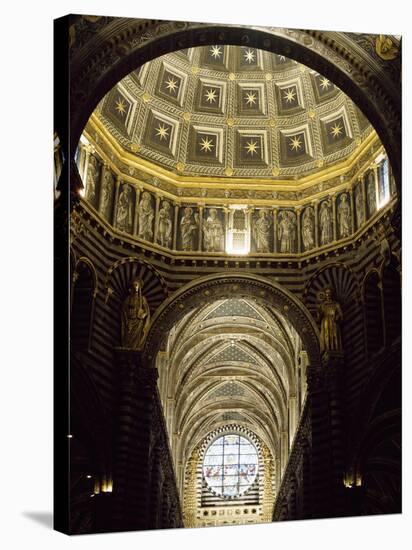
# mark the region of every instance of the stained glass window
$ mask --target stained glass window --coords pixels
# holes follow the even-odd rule
[[[205,454],[203,465],[203,476],[209,488],[219,495],[230,497],[237,497],[241,495],[252,485],[256,478],[258,471],[258,456],[255,446],[245,437],[235,434],[227,434],[216,439],[208,448]]]

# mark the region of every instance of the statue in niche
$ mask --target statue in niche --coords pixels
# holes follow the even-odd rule
[[[256,244],[256,248],[257,252],[270,252],[270,235],[271,221],[268,215],[266,210],[261,209],[256,219],[252,229],[254,239]]]
[[[205,221],[203,226],[204,240],[205,250],[209,252],[220,251],[222,250],[224,232],[223,229],[223,225],[217,214],[217,210],[214,208],[209,208],[209,215]]]
[[[167,201],[163,201],[158,216],[158,241],[161,246],[170,248],[172,235],[172,224],[170,203]]]
[[[153,228],[154,210],[151,203],[151,195],[146,191],[144,191],[140,202],[138,208],[138,214],[139,218],[138,225],[138,236],[139,238],[147,241],[151,241],[153,237]]]
[[[103,215],[106,215],[112,190],[112,175],[110,171],[106,169],[104,174],[101,193],[102,193],[101,206],[101,211]]]
[[[123,303],[121,313],[121,345],[126,348],[138,350],[142,348],[146,338],[150,322],[150,311],[147,300],[142,293],[143,281],[139,278],[135,278],[132,283],[129,295]]]
[[[368,184],[367,189],[368,211],[370,217],[376,210],[376,194],[375,181],[372,179]]]
[[[328,244],[332,239],[332,218],[330,208],[328,201],[324,201],[321,205],[320,212],[320,239],[321,245]]]
[[[287,211],[286,210],[279,213],[278,224],[278,237],[280,244],[280,253],[290,253],[294,252],[294,246],[296,238],[296,217],[294,213],[295,212]]]
[[[302,221],[302,238],[305,251],[306,250],[312,249],[315,244],[314,235],[315,231],[314,222],[314,213],[313,208],[309,207],[304,210]]]
[[[360,228],[365,222],[364,201],[362,190],[360,186],[358,186],[356,190],[356,195],[355,200],[356,206],[356,210],[357,228]]]
[[[348,200],[347,194],[341,194],[338,209],[338,213],[339,233],[340,237],[344,238],[349,236],[351,231],[350,229],[351,217],[350,206]]]
[[[340,323],[343,319],[343,315],[341,307],[339,303],[333,300],[332,291],[329,287],[323,292],[319,293],[318,318],[320,318],[321,323],[320,338],[320,346],[321,352],[328,351],[336,351],[341,352],[342,348],[340,328]]]
[[[180,222],[180,227],[182,242],[182,247],[184,251],[193,251],[194,247],[194,238],[199,226],[199,218],[197,213],[195,213],[193,218],[193,209],[190,207],[184,207],[184,214]]]
[[[91,153],[89,156],[87,171],[86,186],[86,196],[87,200],[91,202],[95,200],[96,194],[96,182],[97,160]]]
[[[116,225],[119,230],[126,232],[131,231],[132,227],[133,213],[133,206],[131,198],[131,189],[129,185],[125,184],[123,187],[118,199],[116,219]]]

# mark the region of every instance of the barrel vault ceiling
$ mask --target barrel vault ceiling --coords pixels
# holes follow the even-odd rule
[[[282,315],[259,305],[253,301],[235,297],[217,301],[199,308],[185,317],[173,328],[168,337],[167,354],[168,375],[167,380],[167,394],[169,401],[174,403],[173,414],[169,415],[169,433],[179,436],[177,446],[172,443],[177,463],[188,459],[182,453],[190,453],[191,449],[217,425],[235,421],[255,431],[276,454],[279,444],[280,431],[286,429],[289,396],[296,393],[297,378],[294,360],[297,351],[302,345],[299,337],[294,329]]]

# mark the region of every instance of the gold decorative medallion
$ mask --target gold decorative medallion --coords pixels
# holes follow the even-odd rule
[[[229,177],[233,175],[233,169],[229,167],[228,166],[225,170],[225,175]]]
[[[233,81],[237,78],[236,77],[234,73],[229,73],[229,77],[228,75],[229,80]]]
[[[190,121],[191,117],[191,113],[187,112],[184,112],[183,114],[183,118],[186,122]]]
[[[146,91],[143,95],[143,101],[146,103],[150,101],[151,97],[149,93],[147,92]]]
[[[376,38],[375,47],[376,53],[384,60],[386,61],[395,59],[398,56],[399,50],[395,43],[389,36],[385,35],[380,35]]]

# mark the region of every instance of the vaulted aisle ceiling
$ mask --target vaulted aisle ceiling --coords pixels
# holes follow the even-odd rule
[[[173,414],[166,414],[170,433],[178,437],[179,444],[174,446],[176,463],[187,460],[193,448],[210,432],[220,426],[236,423],[252,430],[265,442],[275,457],[280,455],[280,434],[289,428],[289,397],[299,394],[296,358],[302,347],[298,334],[282,315],[259,305],[253,301],[240,298],[227,298],[201,307],[190,313],[171,330],[167,345],[167,398],[173,401]]]

